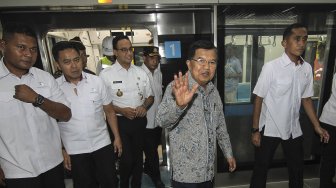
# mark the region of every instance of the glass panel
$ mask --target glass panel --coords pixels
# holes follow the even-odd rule
[[[323,78],[323,70],[325,62],[324,53],[325,55],[326,45],[326,41],[327,35],[309,35],[309,36],[305,52],[304,59],[309,63],[310,63],[313,69],[314,79],[313,83],[314,85],[314,97],[312,98],[319,98],[321,91],[322,82]]]
[[[250,102],[251,90],[251,83],[250,85],[251,77],[252,43],[252,35],[242,35],[230,36],[230,35],[225,37],[225,57],[226,57],[224,70],[225,78],[225,103],[229,103]]]

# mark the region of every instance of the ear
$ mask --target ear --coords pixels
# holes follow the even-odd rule
[[[286,48],[287,44],[287,41],[285,40],[284,39],[281,43],[284,48]]]
[[[61,69],[58,62],[56,60],[55,65],[55,66],[57,70],[61,70]]]
[[[2,52],[5,48],[5,41],[2,39],[0,39],[0,49]]]
[[[116,53],[117,55],[117,50],[115,49],[113,49],[113,54],[116,58],[117,56]]]
[[[188,69],[189,70],[191,70],[191,62],[192,61],[188,60],[186,62]]]

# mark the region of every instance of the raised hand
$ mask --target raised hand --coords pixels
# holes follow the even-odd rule
[[[187,72],[183,78],[183,76],[181,72],[179,72],[179,75],[174,75],[174,79],[172,87],[172,91],[175,97],[176,103],[181,109],[185,108],[192,99],[192,98],[196,91],[199,86],[199,84],[194,84],[191,89],[190,91],[189,87],[188,74]]]

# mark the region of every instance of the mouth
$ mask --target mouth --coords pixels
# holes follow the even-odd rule
[[[203,75],[201,76],[207,77],[211,74],[208,72],[204,72],[200,74]]]

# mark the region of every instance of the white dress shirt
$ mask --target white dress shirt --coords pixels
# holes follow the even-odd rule
[[[100,77],[104,80],[105,84],[110,92],[112,96],[112,100],[114,105],[122,108],[128,107],[135,108],[142,105],[147,97],[153,96],[151,88],[149,79],[145,71],[139,67],[135,66],[136,65],[131,64],[130,68],[127,70],[120,65],[118,61],[110,67],[103,69],[101,73],[100,72]]]
[[[91,153],[111,143],[110,137],[108,132],[104,114],[103,105],[107,105],[111,103],[111,98],[103,81],[97,76],[82,72],[82,80],[76,85],[66,81],[64,75],[58,78],[57,82],[71,105],[72,117],[69,122],[59,122],[59,123],[63,144],[68,154],[72,154]]]
[[[332,86],[332,90],[331,95],[329,99],[325,105],[324,105],[322,113],[320,117],[320,121],[327,124],[334,126],[336,126],[336,74],[334,74]]]
[[[313,78],[311,66],[306,62],[296,66],[284,52],[282,56],[264,65],[253,92],[256,95],[263,98],[262,108],[259,121],[259,127],[260,131],[265,125],[264,136],[279,137],[284,140],[291,138],[289,137],[295,138],[302,135],[302,132],[299,121],[299,112],[302,98],[307,98],[313,96]]]
[[[153,93],[154,93],[154,101],[151,107],[148,109],[147,114],[147,124],[146,128],[149,129],[153,129],[158,126],[156,122],[155,121],[156,114],[158,109],[158,107],[162,100],[162,74],[159,67],[154,70],[154,74],[149,70],[145,64],[142,64],[141,68],[146,72],[149,78],[149,79]]]
[[[10,72],[1,59],[0,64],[0,138],[0,163],[1,167],[4,171],[6,178],[22,178],[35,177],[51,169],[60,164],[63,160],[61,142],[59,129],[56,120],[39,108],[34,106],[30,103],[23,102],[14,98],[15,90],[14,85],[24,84],[30,87],[36,92],[53,101],[61,103],[69,106],[67,101],[54,78],[48,73],[39,69],[32,67],[27,74],[20,78]]]

